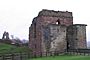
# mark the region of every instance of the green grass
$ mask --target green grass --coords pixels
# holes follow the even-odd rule
[[[8,53],[21,52],[30,52],[30,49],[27,47],[19,47],[12,45],[1,43],[0,44],[0,54]]]
[[[90,56],[57,56],[53,57],[47,57],[37,58],[33,58],[32,60],[85,60],[90,60]],[[31,59],[27,59],[30,60]]]

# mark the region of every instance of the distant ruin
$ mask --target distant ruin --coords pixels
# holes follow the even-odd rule
[[[64,11],[56,11],[43,9],[43,10],[39,12],[38,16],[34,18],[30,27],[29,28],[29,46],[32,50],[34,52],[39,52],[54,51],[58,51],[63,52],[64,50],[71,49],[77,49],[81,48],[83,49],[87,48],[86,37],[86,26],[88,25],[84,24],[73,24],[73,17],[72,12]]]
[[[4,39],[9,40],[9,33],[5,31],[3,34],[3,35],[2,39],[4,40],[6,40]]]

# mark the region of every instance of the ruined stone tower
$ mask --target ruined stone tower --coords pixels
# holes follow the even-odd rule
[[[86,26],[88,25],[82,24],[74,24],[68,27],[67,28],[67,44],[68,42],[67,46],[68,44],[68,49],[83,49],[87,48],[86,39]]]
[[[34,52],[38,52],[53,51],[58,51],[62,52],[66,49],[73,48],[86,48],[86,25],[82,24],[79,24],[73,25],[73,19],[72,12],[64,11],[59,11],[47,10],[43,9],[45,10],[40,11],[37,17],[34,18],[30,27],[29,28],[29,46],[33,51]],[[77,30],[77,34],[76,32]],[[74,46],[73,44],[74,42]],[[79,38],[80,37],[82,38]]]

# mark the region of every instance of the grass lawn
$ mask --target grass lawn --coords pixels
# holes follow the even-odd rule
[[[54,57],[43,57],[39,58],[27,59],[30,60],[90,60],[90,56],[56,56]]]

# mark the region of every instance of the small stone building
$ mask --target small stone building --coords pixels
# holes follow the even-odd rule
[[[64,52],[65,49],[70,49],[87,48],[86,43],[86,26],[88,25],[82,24],[73,24],[73,19],[72,12],[64,11],[56,11],[43,9],[43,10],[39,12],[38,16],[34,18],[30,27],[29,28],[29,47],[31,48],[33,52],[40,52],[53,51],[57,51]]]

